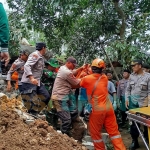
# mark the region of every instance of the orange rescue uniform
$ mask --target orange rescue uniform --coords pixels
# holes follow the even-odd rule
[[[93,94],[93,96],[91,100],[89,100],[89,102],[92,106],[92,111],[90,115],[89,122],[89,128],[92,139],[96,150],[105,150],[105,146],[102,140],[101,133],[102,128],[104,127],[108,133],[115,150],[126,150],[125,146],[124,145],[119,131],[118,130],[118,126],[117,124],[115,115],[112,104],[108,98],[108,92],[107,88],[108,80],[106,76],[107,75],[102,75],[102,76]],[[83,78],[80,83],[80,86],[86,88],[88,99],[90,99],[90,96],[92,93],[94,86],[100,75],[101,74],[98,74],[94,73]]]

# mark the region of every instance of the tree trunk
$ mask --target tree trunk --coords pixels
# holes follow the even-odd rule
[[[126,18],[124,12],[119,6],[119,0],[113,0],[114,4],[114,6],[118,14],[118,16],[120,16],[122,20],[122,24],[120,28],[120,33],[119,36],[120,34],[120,39],[123,40],[124,40],[125,31],[126,25]]]

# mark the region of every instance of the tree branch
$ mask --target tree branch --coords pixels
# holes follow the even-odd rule
[[[118,16],[121,16],[122,22],[122,24],[120,28],[120,33],[119,36],[120,34],[120,39],[123,40],[124,39],[126,24],[126,18],[124,12],[119,6],[119,0],[113,0],[114,4],[114,6],[118,14]]]

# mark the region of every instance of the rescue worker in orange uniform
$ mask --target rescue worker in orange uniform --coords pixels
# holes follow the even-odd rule
[[[118,130],[118,126],[117,124],[115,115],[113,107],[111,102],[108,98],[108,87],[107,89],[108,81],[106,75],[102,74],[102,71],[104,67],[105,69],[105,64],[103,60],[98,58],[94,60],[91,65],[93,74],[89,75],[88,75],[81,80],[80,85],[82,87],[86,88],[87,93],[88,97],[88,103],[91,104],[92,108],[92,110],[89,117],[89,128],[91,137],[93,141],[95,150],[105,150],[105,146],[102,139],[101,132],[102,128],[104,127],[108,133],[110,137],[112,143],[115,150],[126,150],[125,146],[124,145],[120,134]],[[91,96],[92,94],[92,98]]]

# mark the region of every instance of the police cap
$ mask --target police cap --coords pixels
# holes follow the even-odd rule
[[[136,59],[138,60],[134,60],[131,62],[131,66],[134,66],[138,64],[140,65],[144,65],[143,64],[142,60]]]

